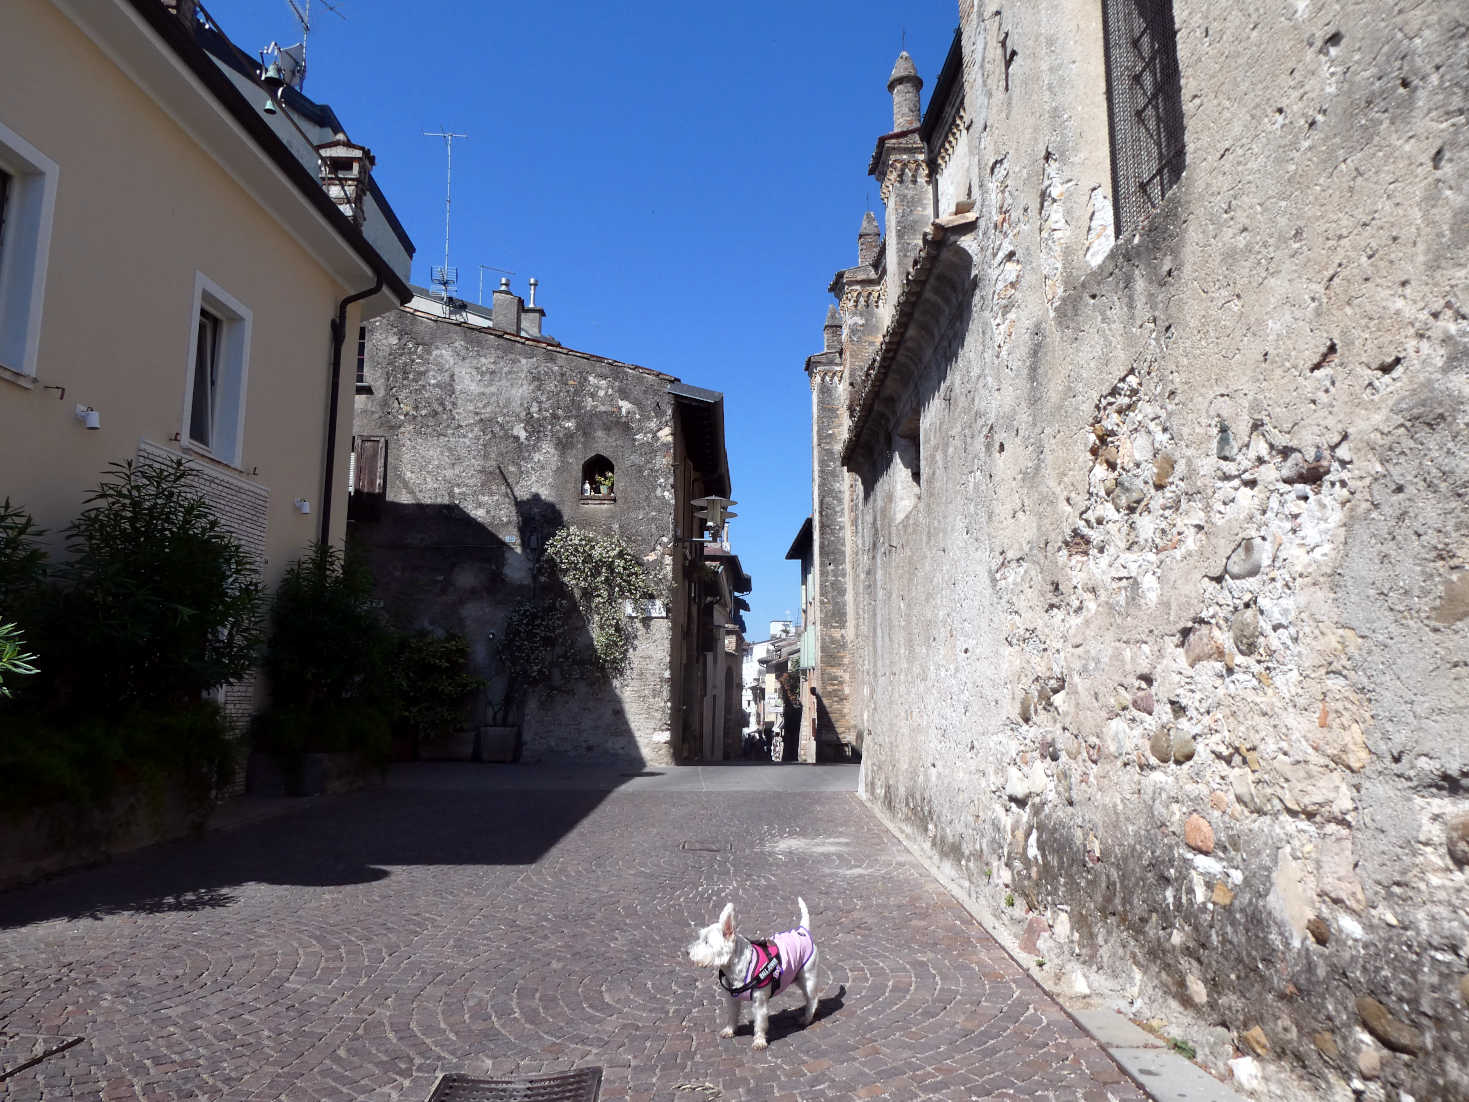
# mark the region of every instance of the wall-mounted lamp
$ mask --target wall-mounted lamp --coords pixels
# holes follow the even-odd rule
[[[77,404],[75,408],[75,417],[89,430],[100,430],[100,415],[93,407]]]
[[[739,503],[734,500],[718,496],[705,496],[692,501],[696,515],[703,519],[712,530],[718,530],[723,527],[724,521],[730,507]]]
[[[311,505],[310,501],[304,498],[297,498],[294,502],[294,506],[297,512],[302,515],[309,515],[311,512]]]

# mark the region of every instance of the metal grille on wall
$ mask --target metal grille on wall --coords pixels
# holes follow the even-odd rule
[[[1185,164],[1183,111],[1172,0],[1102,0],[1116,234],[1119,240],[1141,227],[1180,179]]]

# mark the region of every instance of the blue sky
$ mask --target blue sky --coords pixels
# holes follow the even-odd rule
[[[925,80],[925,102],[958,21],[956,0],[807,2],[492,5],[482,0],[334,0],[343,20],[314,0],[306,94],[333,105],[352,138],[374,150],[378,180],[418,248],[412,280],[423,285],[443,255],[444,143],[421,132],[450,129],[470,136],[455,143],[451,262],[459,268],[461,297],[477,298],[480,264],[511,270],[516,291],[535,275],[549,333],[570,347],[645,365],[725,394],[728,450],[737,508],[732,541],[754,583],[748,636],[764,638],[766,621],[799,611],[799,570],[783,556],[810,507],[810,396],[803,359],[820,348],[831,275],[855,261],[856,234],[864,209],[881,211],[876,182],[864,174],[876,139],[892,122],[885,77],[904,42]],[[272,41],[295,43],[300,35],[286,0],[206,0],[207,7],[239,45],[252,52]],[[486,271],[486,295],[501,275]]]

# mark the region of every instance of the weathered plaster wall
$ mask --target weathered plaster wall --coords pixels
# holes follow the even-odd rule
[[[529,592],[537,547],[562,524],[611,529],[646,563],[659,592],[669,591],[674,499],[672,404],[665,375],[513,336],[399,310],[369,324],[365,378],[375,393],[358,398],[356,433],[389,438],[387,500],[378,519],[354,522],[354,539],[368,550],[390,608],[413,623],[459,631],[469,639],[475,671],[491,680],[490,699],[500,698],[505,674],[489,632],[502,639],[505,617]],[[645,619],[629,672],[618,682],[545,697],[532,693],[526,705],[523,733],[524,760],[568,757],[670,762],[670,633],[667,619]],[[615,464],[615,502],[582,502],[582,463],[599,453]]]
[[[1463,91],[1469,84],[1465,17],[1451,5],[1336,3],[1175,3],[1188,145],[1183,182],[1137,239],[1113,247],[1098,5],[1058,0],[964,13],[973,170],[981,182],[973,301],[933,352],[911,403],[921,415],[921,487],[900,520],[906,470],[889,455],[853,494],[853,582],[856,721],[866,734],[863,788],[1033,946],[1059,978],[1123,995],[1216,1067],[1243,1054],[1239,1075],[1329,1098],[1469,1098],[1469,388],[1469,243]],[[1006,93],[997,37],[1015,49]]]

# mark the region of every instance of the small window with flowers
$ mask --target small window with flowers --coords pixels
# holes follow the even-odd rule
[[[613,462],[604,455],[595,454],[582,465],[581,480],[581,499],[584,504],[595,504],[615,502],[615,470]]]

